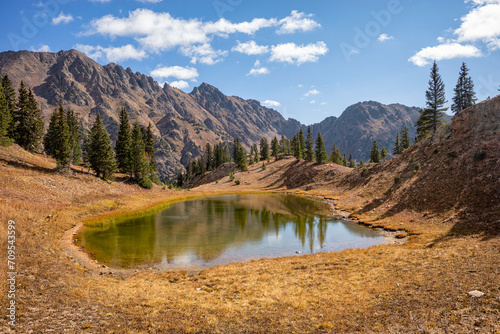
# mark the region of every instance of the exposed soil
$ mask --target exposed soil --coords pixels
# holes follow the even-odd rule
[[[7,220],[16,221],[17,317],[15,332],[8,324],[3,310],[0,332],[118,333],[211,332],[281,332],[482,333],[500,333],[500,131],[497,126],[500,119],[500,102],[497,98],[456,115],[453,125],[440,131],[439,135],[416,145],[400,156],[390,161],[353,170],[332,164],[319,165],[288,159],[271,162],[264,171],[260,164],[250,166],[249,171],[234,173],[241,182],[238,186],[226,176],[218,180],[199,181],[195,189],[176,191],[157,187],[149,191],[127,183],[106,183],[86,174],[79,169],[70,175],[61,175],[53,171],[55,164],[51,159],[24,152],[16,146],[0,149],[0,236],[0,249],[7,249]],[[100,274],[108,269],[68,253],[73,227],[80,223],[150,208],[165,201],[201,195],[259,191],[278,191],[321,196],[333,200],[336,209],[352,213],[352,217],[367,225],[405,232],[409,241],[402,245],[382,245],[368,248],[276,259],[266,259],[215,267],[196,273],[144,270],[136,272]],[[7,301],[6,262],[0,260],[0,308],[6,311]],[[467,293],[473,290],[484,292],[483,297],[472,297]]]

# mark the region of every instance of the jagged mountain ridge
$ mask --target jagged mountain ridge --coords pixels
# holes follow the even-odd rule
[[[270,138],[283,135],[290,138],[301,128],[308,128],[294,119],[285,119],[278,111],[262,106],[257,100],[246,100],[233,96],[227,96],[211,85],[203,83],[188,94],[167,84],[162,88],[153,78],[112,63],[103,66],[76,50],[53,52],[10,51],[0,53],[0,73],[9,75],[16,90],[22,80],[33,89],[41,108],[46,125],[50,114],[62,99],[64,106],[73,109],[80,117],[82,126],[88,129],[99,112],[112,140],[116,139],[118,128],[118,117],[121,106],[126,105],[132,123],[137,121],[144,126],[152,123],[156,141],[158,170],[164,178],[171,176],[191,159],[200,155],[206,143],[214,144],[220,141],[231,142],[234,137],[239,137],[246,148],[264,136]],[[367,159],[373,138],[389,146],[396,132],[404,126],[409,126],[411,134],[419,109],[396,105],[386,106],[376,102],[365,102],[350,107],[338,118],[330,117],[312,126],[315,137],[318,131],[322,131],[328,151],[335,143],[344,153],[352,153],[355,159]]]

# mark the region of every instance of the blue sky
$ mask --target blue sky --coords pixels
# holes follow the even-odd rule
[[[421,0],[346,0],[342,1],[320,0],[311,1],[211,0],[99,0],[42,0],[38,1],[12,1],[2,4],[0,50],[58,51],[76,48],[103,64],[113,62],[151,76],[161,83],[167,82],[187,92],[204,81],[216,86],[225,94],[254,99],[306,124],[318,122],[329,116],[338,116],[349,105],[362,101],[373,100],[385,103],[400,103],[412,106],[424,106],[431,61],[437,60],[447,91],[447,99],[451,100],[461,61],[469,65],[479,100],[496,95],[500,84],[500,0],[439,1]]]

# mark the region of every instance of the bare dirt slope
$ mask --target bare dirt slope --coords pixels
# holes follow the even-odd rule
[[[17,332],[98,333],[237,332],[292,332],[471,333],[495,333],[500,331],[500,302],[499,173],[498,123],[500,119],[499,97],[458,113],[449,128],[443,129],[435,139],[423,141],[392,161],[353,170],[332,164],[319,165],[287,159],[271,162],[264,171],[260,164],[251,166],[248,172],[234,173],[239,185],[222,172],[219,180],[210,179],[195,189],[176,191],[157,187],[150,191],[122,183],[106,183],[79,171],[67,176],[54,173],[55,162],[42,156],[26,153],[16,146],[0,149],[0,235],[6,236],[6,221],[16,220],[18,273],[17,282]],[[337,207],[348,210],[365,223],[395,229],[404,229],[409,236],[409,243],[277,259],[268,259],[211,268],[198,273],[144,271],[113,274],[82,265],[60,242],[63,233],[79,222],[146,208],[165,201],[190,196],[252,191],[283,191],[334,198]],[[5,262],[0,261],[0,289],[7,292]],[[15,332],[1,317],[0,332]],[[4,292],[0,296],[0,308],[5,311],[7,299]],[[479,289],[485,296],[476,299],[467,293]],[[6,237],[1,237],[0,248],[6,249]]]

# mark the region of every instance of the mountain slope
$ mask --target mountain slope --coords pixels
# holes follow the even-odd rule
[[[118,117],[121,106],[126,106],[131,120],[145,126],[152,123],[156,143],[158,170],[162,178],[173,177],[177,169],[202,153],[206,143],[214,144],[220,141],[228,143],[238,136],[247,149],[264,136],[269,138],[284,135],[290,139],[301,127],[305,130],[306,126],[293,119],[286,119],[276,111],[265,107],[255,100],[244,100],[238,97],[227,96],[211,85],[204,83],[188,94],[167,84],[162,89],[153,78],[112,63],[102,66],[85,55],[75,50],[54,53],[22,51],[0,53],[0,73],[9,75],[16,90],[22,80],[35,92],[47,126],[50,114],[62,100],[63,105],[74,110],[80,118],[83,129],[89,129],[97,114],[100,114],[112,140],[116,139],[118,128]],[[355,159],[367,159],[373,138],[389,148],[396,132],[406,125],[413,134],[413,124],[418,114],[417,109],[398,105],[385,106],[376,102],[364,102],[350,107],[338,118],[330,117],[312,126],[315,137],[318,131],[322,131],[328,151],[335,144],[346,154],[352,153]]]

